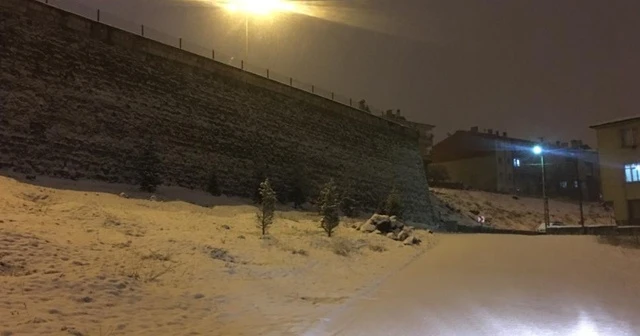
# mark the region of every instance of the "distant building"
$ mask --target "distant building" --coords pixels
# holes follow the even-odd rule
[[[406,120],[405,116],[402,116],[400,110],[398,110],[394,113],[392,110],[388,110],[383,116],[385,119],[392,120],[396,122],[419,131],[419,145],[421,154],[424,162],[428,164],[430,155],[433,145],[434,136],[433,133],[434,125],[427,124],[410,121]]]
[[[640,129],[640,116],[610,121],[591,126],[591,128],[596,130],[601,163],[603,200],[613,205],[616,222],[620,225],[640,225],[640,151],[638,147],[640,140],[638,133]]]
[[[540,157],[532,153],[532,148],[536,145],[544,146],[546,187],[548,197],[564,197],[577,199],[582,197],[586,200],[597,200],[600,194],[598,162],[598,154],[577,140],[567,143],[550,144],[509,137],[507,133],[491,130],[479,131],[476,126],[467,131],[458,131],[433,146],[431,154],[432,166],[440,166],[447,171],[451,182],[457,182],[471,188],[486,191],[536,196],[542,196],[542,173]]]

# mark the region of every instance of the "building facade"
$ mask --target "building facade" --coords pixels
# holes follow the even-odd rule
[[[602,176],[602,192],[604,201],[613,205],[616,222],[620,225],[640,225],[640,151],[638,147],[640,140],[638,133],[640,129],[640,116],[639,116],[602,123],[590,127],[597,131],[598,146],[600,157],[600,168]]]
[[[536,196],[542,196],[542,174],[541,157],[531,152],[534,145],[540,145],[544,148],[545,172],[547,195],[551,197],[563,197],[576,199],[597,200],[600,193],[598,161],[598,155],[579,141],[568,143],[557,142],[552,144],[508,137],[506,132],[501,133],[493,130],[479,131],[476,126],[468,130],[456,132],[434,146],[431,154],[432,162],[429,168],[438,167],[447,171],[451,182],[460,183],[466,187],[486,191]]]

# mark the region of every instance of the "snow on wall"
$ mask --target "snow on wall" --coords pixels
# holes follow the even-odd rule
[[[202,189],[209,170],[215,170],[222,189],[229,194],[247,196],[254,194],[257,176],[268,175],[284,193],[298,176],[304,176],[312,192],[330,178],[350,186],[365,205],[375,206],[395,184],[403,192],[408,218],[426,223],[429,219],[428,190],[416,132],[400,125],[208,59],[50,7],[34,0],[0,0],[0,167],[23,173],[135,183],[135,163],[144,144],[152,140],[161,158],[164,183]]]

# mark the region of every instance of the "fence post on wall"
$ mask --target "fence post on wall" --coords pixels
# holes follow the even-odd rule
[[[294,86],[293,85],[292,77],[290,77],[290,81],[288,82],[290,82],[290,86]]]
[[[352,106],[352,98],[350,98],[349,101],[349,106]]]
[[[144,36],[144,25],[141,25],[141,36],[145,37]]]
[[[100,22],[100,9],[97,9],[97,22]]]
[[[241,60],[241,69],[244,70],[244,62],[245,61]]]
[[[212,49],[212,59],[215,60],[215,50]]]
[[[313,84],[311,87],[311,92],[314,93],[315,93],[315,87]]]
[[[179,38],[179,48],[182,49],[182,38]]]
[[[266,69],[267,77],[269,80],[270,76],[269,69]]]
[[[332,92],[331,95],[331,99],[334,100],[334,92]]]

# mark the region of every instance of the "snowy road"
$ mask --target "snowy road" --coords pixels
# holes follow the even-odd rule
[[[437,246],[395,274],[333,311],[307,331],[304,335],[367,335],[492,335],[581,336],[586,335],[617,336],[640,335],[640,250],[625,250],[596,242],[595,237],[578,236],[445,235]]]

